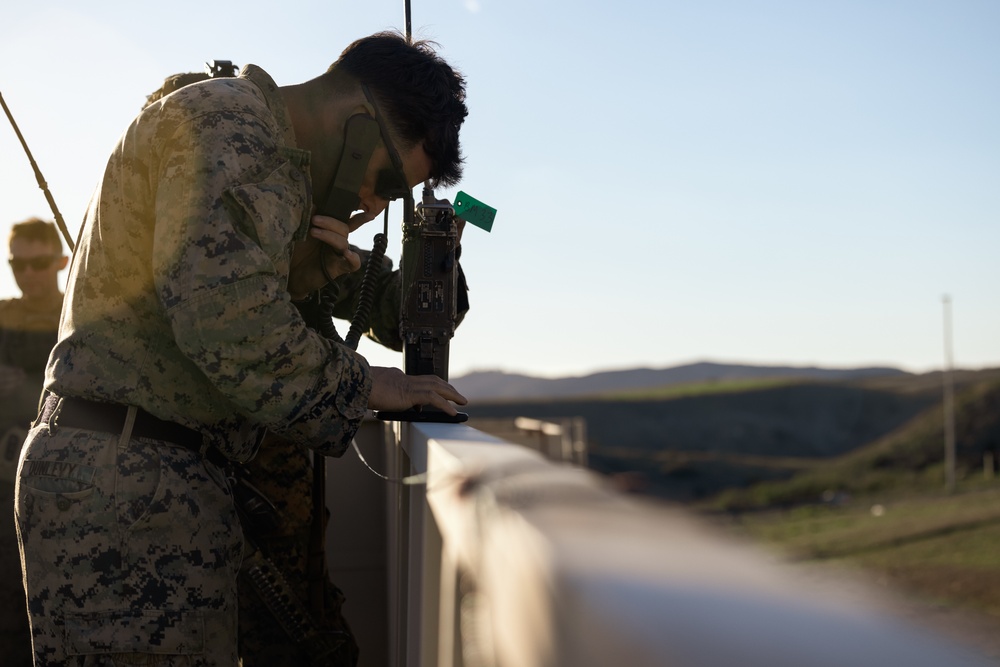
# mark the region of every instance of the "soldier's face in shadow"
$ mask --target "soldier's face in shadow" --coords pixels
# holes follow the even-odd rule
[[[25,299],[45,298],[58,292],[58,272],[67,266],[68,259],[57,249],[43,241],[15,238],[10,243],[9,264],[17,284]]]

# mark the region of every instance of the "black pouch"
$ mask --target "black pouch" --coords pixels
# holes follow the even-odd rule
[[[241,473],[237,470],[232,470],[226,475],[243,528],[250,538],[264,538],[277,534],[282,526],[282,519],[280,513],[267,496],[246,479],[246,475]]]

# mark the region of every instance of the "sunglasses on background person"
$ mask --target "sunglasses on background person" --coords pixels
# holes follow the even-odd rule
[[[10,258],[8,262],[12,270],[16,273],[22,272],[29,267],[34,271],[43,271],[49,268],[59,257],[55,256],[42,256],[30,258]]]

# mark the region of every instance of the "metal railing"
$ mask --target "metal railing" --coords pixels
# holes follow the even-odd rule
[[[514,418],[478,418],[471,421],[470,426],[510,442],[522,445],[539,452],[552,461],[568,463],[583,467],[588,466],[588,453],[586,420],[582,417],[558,418],[543,420],[524,417]]]
[[[359,436],[359,448],[370,465],[395,481],[379,480],[354,455],[331,463],[331,572],[349,597],[345,611],[362,645],[362,665],[395,667],[690,666],[706,667],[949,666],[992,664],[984,659],[892,614],[880,598],[812,578],[752,546],[737,541],[682,510],[616,494],[586,469],[549,462],[539,453],[462,425],[368,423]]]

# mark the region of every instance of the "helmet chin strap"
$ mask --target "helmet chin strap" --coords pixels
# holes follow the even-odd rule
[[[348,222],[352,213],[358,208],[360,201],[359,193],[371,158],[381,139],[379,124],[372,116],[358,113],[350,117],[345,124],[344,141],[333,182],[322,205],[316,210],[319,214],[335,218],[343,222]]]

